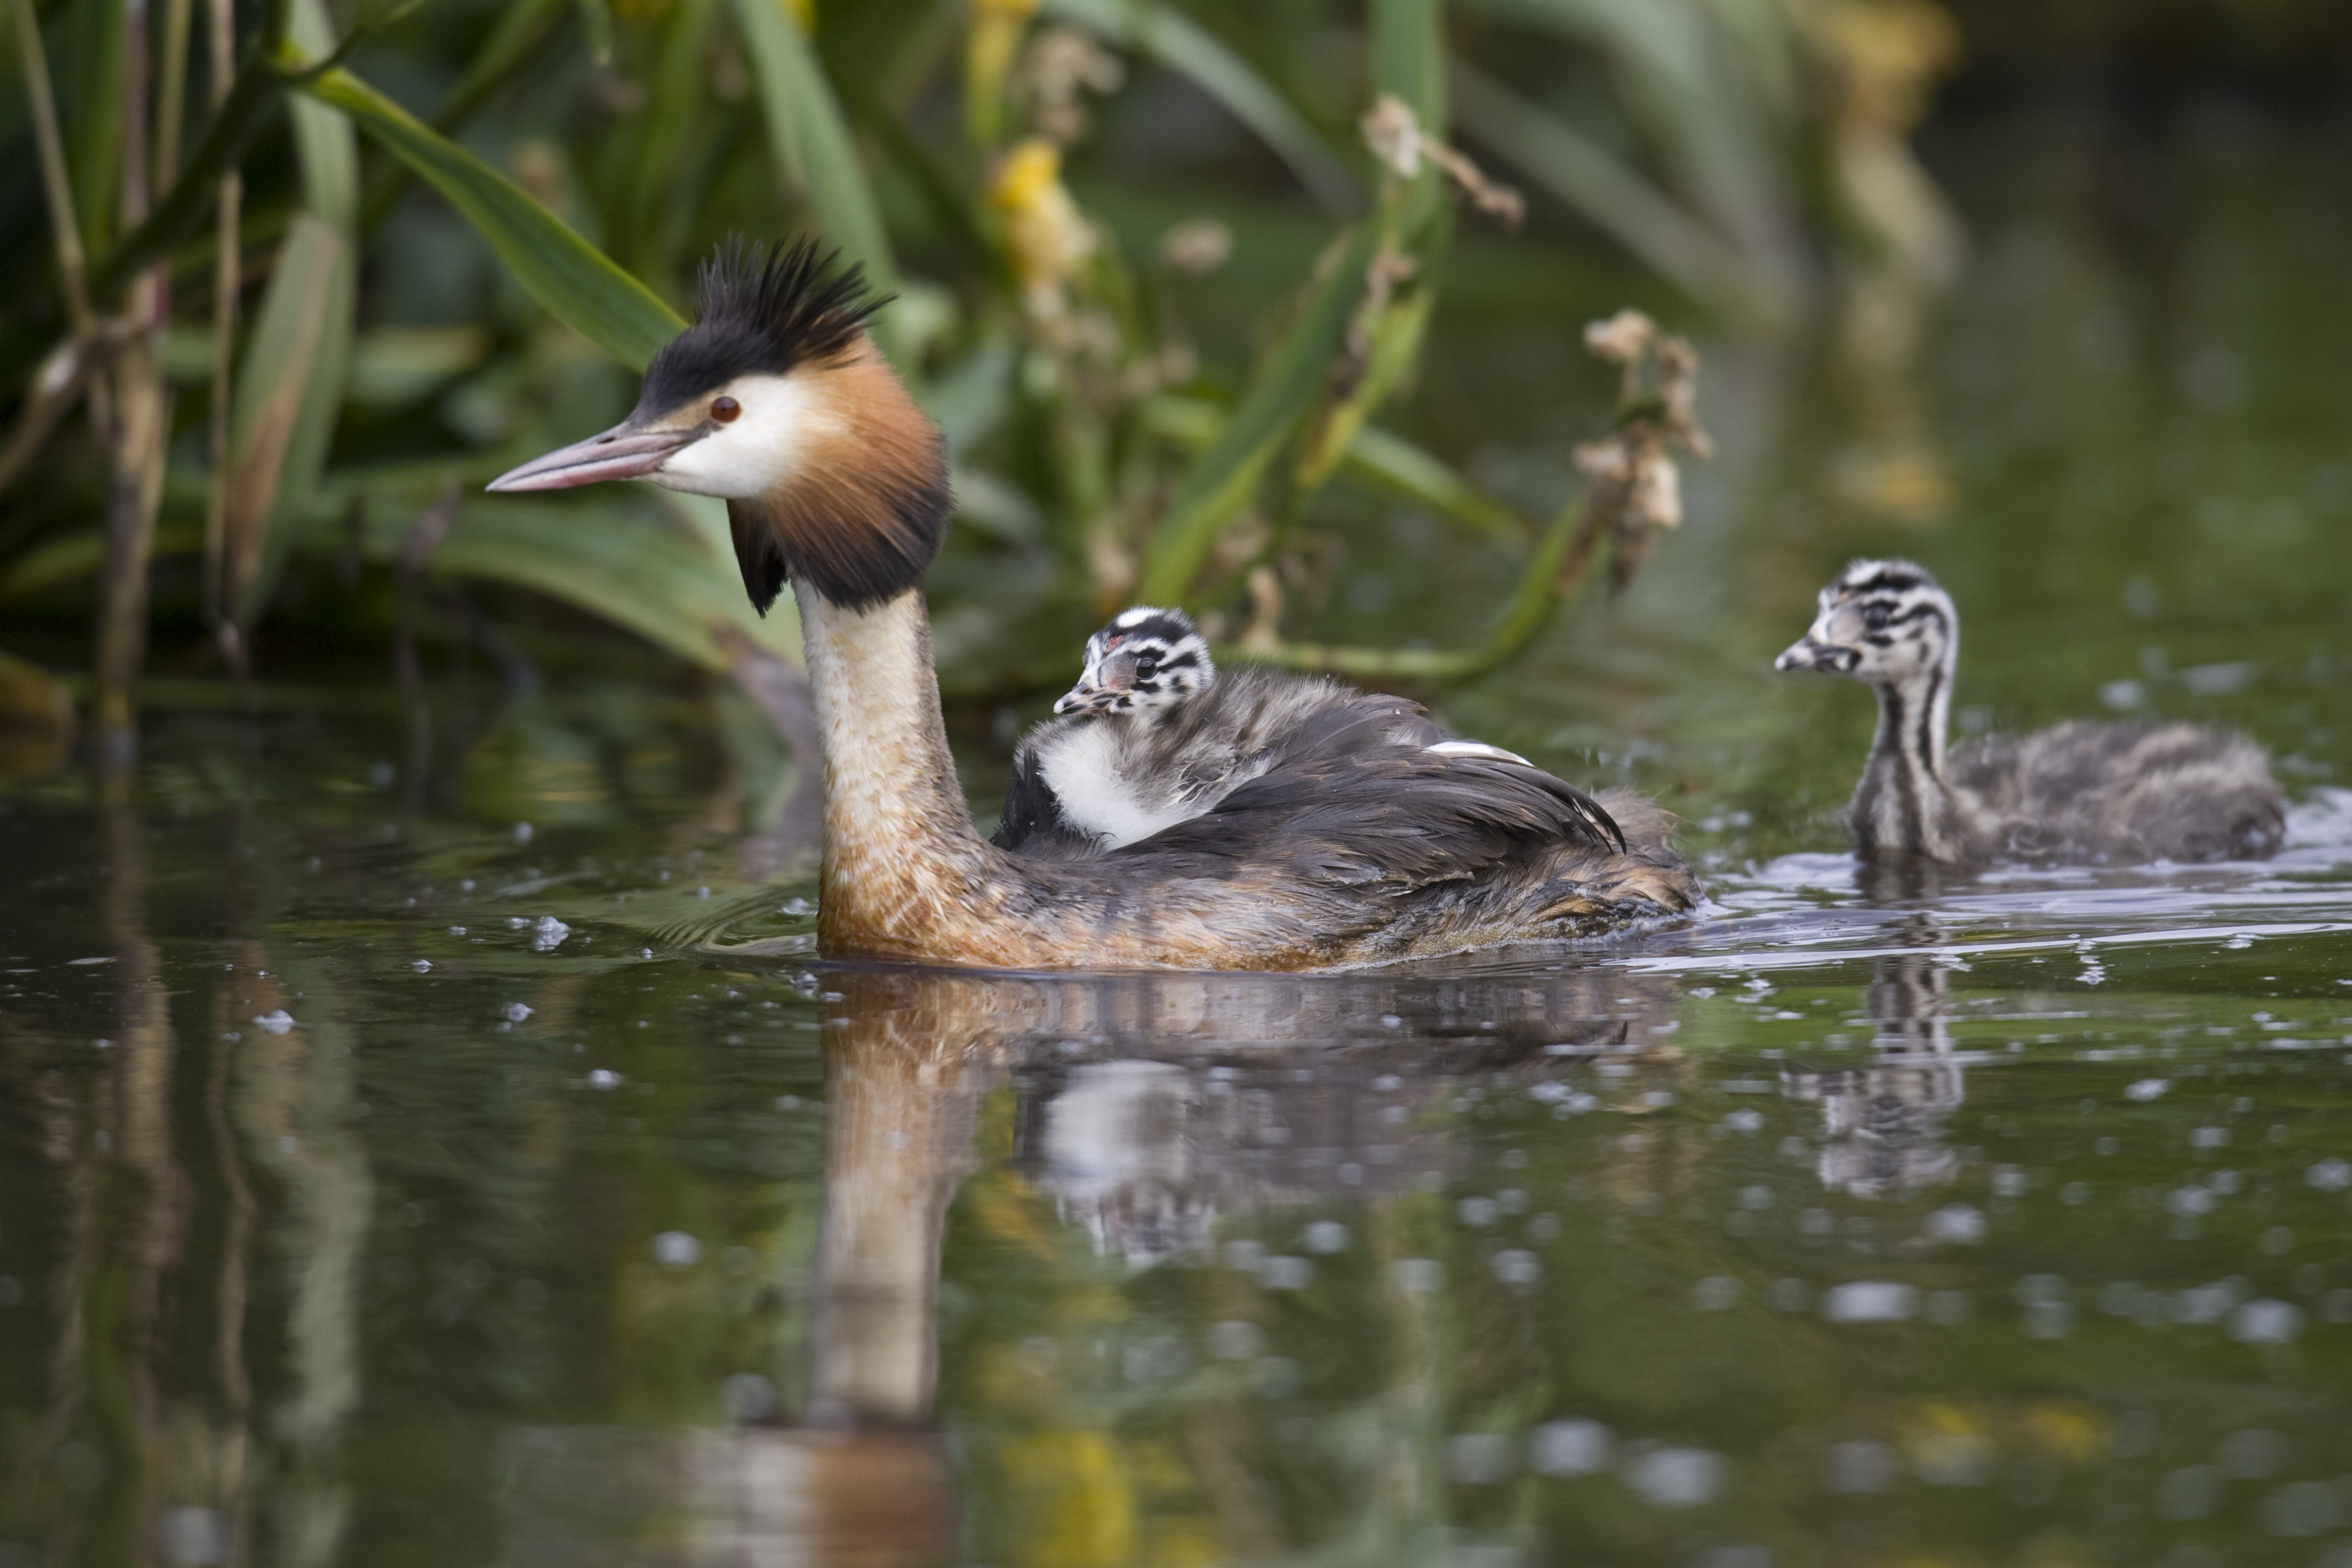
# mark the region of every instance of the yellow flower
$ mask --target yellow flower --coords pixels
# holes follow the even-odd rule
[[[1093,251],[1097,237],[1060,180],[1060,149],[1049,140],[1034,136],[1018,143],[1007,153],[987,192],[987,200],[1003,216],[1008,254],[1029,315],[1040,320],[1057,319],[1065,310],[1065,289],[1073,273]]]

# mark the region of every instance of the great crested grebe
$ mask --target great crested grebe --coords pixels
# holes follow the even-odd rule
[[[2263,858],[2277,852],[2284,840],[2284,801],[2262,751],[2242,736],[2181,723],[2071,721],[2020,738],[1990,737],[1946,754],[1948,713],[1958,639],[1958,619],[1951,599],[1924,569],[1905,561],[1859,560],[1821,592],[1817,618],[1803,638],[1779,656],[1776,668],[1842,674],[1874,684],[1880,702],[1876,732],[1850,809],[1857,852],[1866,859],[1916,858],[1961,866],[1995,859],[2118,863]]]
[[[1022,854],[1071,856],[1113,851],[1212,810],[1235,789],[1283,768],[1299,737],[1314,735],[1334,714],[1375,726],[1389,741],[1444,757],[1480,757],[1526,767],[1622,852],[1623,837],[1605,809],[1574,787],[1538,773],[1524,757],[1484,743],[1446,739],[1418,705],[1396,697],[1361,694],[1328,679],[1259,668],[1220,674],[1203,637],[1182,611],[1138,605],[1123,611],[1087,641],[1081,679],[1055,703],[1057,718],[1034,728],[1017,746],[1001,826],[992,842]]]
[[[1667,841],[1667,815],[1630,794],[1608,797],[1625,845],[1601,832],[1571,790],[1526,766],[1398,742],[1381,717],[1339,706],[1292,739],[1281,767],[1233,790],[1210,812],[1104,856],[1070,859],[1011,855],[975,832],[947,743],[919,580],[940,543],[950,505],[942,441],[873,346],[863,322],[880,302],[805,242],[772,256],[732,247],[703,268],[698,321],[654,357],[636,408],[619,426],[511,470],[492,489],[545,490],[629,477],[727,500],[738,560],[752,601],[764,612],[789,579],[799,608],[825,764],[819,933],[821,952],[1004,968],[1133,966],[1289,969],[1353,965],[1601,930],[1690,910],[1702,892]]]

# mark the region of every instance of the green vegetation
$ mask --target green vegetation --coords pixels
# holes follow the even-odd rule
[[[1544,0],[1370,0],[1370,5],[1145,0],[14,0],[0,80],[0,213],[28,243],[1,258],[0,385],[15,405],[0,462],[0,602],[34,625],[96,624],[93,712],[104,757],[128,757],[154,581],[157,644],[184,648],[206,627],[228,669],[270,668],[262,627],[289,571],[333,584],[306,596],[308,635],[383,636],[384,583],[473,578],[572,605],[711,670],[797,658],[794,628],[748,615],[710,508],[636,492],[520,505],[480,495],[485,478],[625,406],[627,377],[680,322],[697,259],[728,234],[819,233],[898,297],[877,333],[950,435],[963,506],[951,552],[981,560],[939,590],[969,595],[999,632],[966,684],[1012,692],[1096,615],[1130,597],[1183,601],[1256,657],[1427,679],[1466,674],[1510,655],[1572,590],[1603,537],[1633,544],[1664,448],[1656,429],[1612,435],[1619,462],[1583,506],[1544,527],[1384,420],[1412,383],[1458,224],[1517,226],[1536,195],[1528,245],[1613,247],[1717,322],[1769,331],[1797,319],[1825,253],[1853,275],[1931,279],[1948,258],[1948,225],[1900,141],[1953,39],[1928,0],[1712,0],[1678,9]],[[1458,652],[1307,646],[1318,503],[1334,484],[1405,499],[1523,558],[1518,590]],[[1251,273],[1255,350],[1211,355],[1193,284],[1235,249],[1234,213],[1289,206],[1325,231],[1302,270]],[[1116,233],[1078,194],[1140,184],[1205,198],[1206,214],[1158,233]],[[425,637],[480,640],[496,616],[421,616]]]

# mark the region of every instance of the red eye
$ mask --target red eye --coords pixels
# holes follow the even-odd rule
[[[739,418],[742,411],[739,402],[730,396],[722,396],[713,400],[709,411],[710,418],[720,423],[730,423]]]

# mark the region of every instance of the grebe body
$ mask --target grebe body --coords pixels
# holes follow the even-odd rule
[[[976,833],[949,753],[920,580],[942,538],[950,505],[942,441],[875,349],[862,324],[877,302],[804,244],[767,258],[735,247],[705,268],[698,322],[655,356],[636,410],[621,426],[502,475],[493,489],[550,489],[629,477],[726,499],[746,590],[763,612],[789,581],[800,615],[825,770],[818,944],[822,952],[1013,969],[1130,966],[1286,970],[1357,965],[1538,939],[1579,936],[1690,910],[1700,885],[1668,844],[1671,818],[1643,799],[1613,791],[1600,805],[1539,770],[1485,755],[1454,755],[1397,736],[1397,699],[1329,701],[1289,735],[1277,764],[1224,792],[1212,808],[1103,853],[1072,858],[1011,853]]]
[[[1867,859],[1914,858],[1958,866],[1996,860],[2118,864],[2264,858],[2276,852],[2284,841],[2284,800],[2261,750],[2242,736],[2179,722],[2069,722],[2021,737],[1988,739],[1946,752],[1948,711],[1959,625],[1953,601],[1926,571],[1908,562],[1862,560],[1822,591],[1813,626],[1775,661],[1781,670],[1816,670],[1869,681],[1878,693],[1879,724],[1849,812],[1857,852]]]

